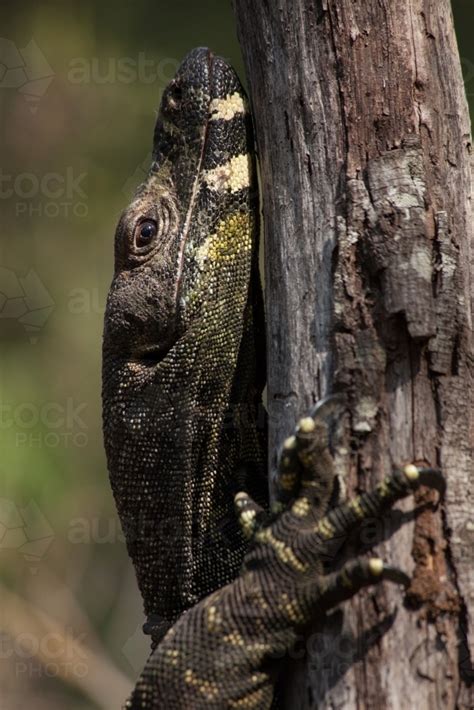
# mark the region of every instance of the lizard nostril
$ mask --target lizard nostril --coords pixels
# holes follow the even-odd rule
[[[173,80],[169,86],[167,94],[167,103],[169,108],[173,109],[177,109],[182,99],[183,93],[181,85]]]

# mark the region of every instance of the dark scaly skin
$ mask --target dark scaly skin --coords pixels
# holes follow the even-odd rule
[[[255,364],[265,359],[261,348],[261,304],[256,265],[256,189],[253,157],[234,161],[253,149],[249,117],[239,108],[244,96],[232,69],[202,48],[189,54],[163,98],[155,134],[155,160],[149,176],[122,217],[116,234],[116,268],[107,306],[104,340],[104,435],[113,489],[156,645],[126,707],[134,710],[271,707],[280,658],[312,620],[362,588],[385,579],[407,585],[407,575],[377,559],[354,559],[335,572],[324,574],[323,563],[334,556],[334,545],[365,518],[379,514],[422,484],[441,486],[440,476],[431,469],[422,470],[409,466],[383,481],[374,491],[334,508],[335,480],[325,418],[331,413],[331,401],[300,422],[295,436],[286,441],[280,462],[276,502],[269,517],[265,512],[264,455],[255,420],[263,382]],[[251,543],[237,577],[248,539]],[[240,486],[253,495],[241,493],[232,499]],[[215,103],[231,95],[232,102]],[[164,632],[179,616],[178,620],[163,638]]]
[[[264,430],[256,431],[264,377],[263,314],[257,265],[258,206],[251,121],[240,84],[232,68],[205,48],[189,53],[164,93],[155,130],[153,164],[148,177],[119,221],[115,243],[115,271],[106,306],[103,352],[103,400],[104,438],[112,487],[147,614],[153,621],[147,626],[157,640],[185,609],[235,577],[240,567],[246,545],[235,518],[232,496],[244,485],[264,504],[267,497]]]

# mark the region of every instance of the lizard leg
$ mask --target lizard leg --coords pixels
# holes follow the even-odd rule
[[[304,491],[310,494],[314,487],[300,482],[299,494],[282,514],[272,516],[264,522],[265,512],[245,494],[237,494],[236,507],[240,518],[249,520],[249,531],[256,530],[239,577],[200,602],[181,616],[151,656],[140,678],[128,707],[146,710],[158,708],[219,710],[224,707],[246,707],[269,708],[282,656],[294,643],[299,633],[317,616],[356,594],[359,589],[386,580],[406,586],[410,580],[402,571],[377,559],[355,558],[329,574],[324,574],[322,560],[328,543],[339,533],[344,534],[366,517],[386,510],[396,501],[424,484],[442,491],[444,484],[440,473],[434,469],[421,469],[411,465],[397,471],[372,491],[333,509],[317,523],[312,516],[310,503],[302,504]],[[300,426],[295,436],[306,428]]]

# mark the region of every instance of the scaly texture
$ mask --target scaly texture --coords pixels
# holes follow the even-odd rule
[[[164,93],[155,131],[153,163],[148,177],[119,221],[115,245],[115,273],[107,301],[103,351],[103,401],[105,446],[113,492],[149,620],[148,628],[157,641],[170,624],[187,608],[237,575],[246,546],[233,512],[233,494],[244,485],[262,502],[267,498],[262,424],[256,431],[264,377],[263,315],[257,267],[258,211],[252,131],[244,93],[232,68],[203,48],[191,52]]]

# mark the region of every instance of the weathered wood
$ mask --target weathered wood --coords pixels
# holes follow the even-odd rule
[[[263,194],[269,359],[268,397],[272,453],[305,409],[327,391],[343,388],[350,392],[351,414],[341,455],[348,491],[374,484],[398,462],[440,463],[449,481],[445,505],[435,512],[431,505],[376,548],[384,556],[414,575],[406,605],[399,589],[387,585],[357,597],[310,639],[305,675],[300,667],[293,671],[288,708],[472,708],[474,672],[474,435],[471,308],[474,295],[470,192],[470,128],[449,0],[364,0],[277,0],[271,3],[234,0],[255,120]]]

